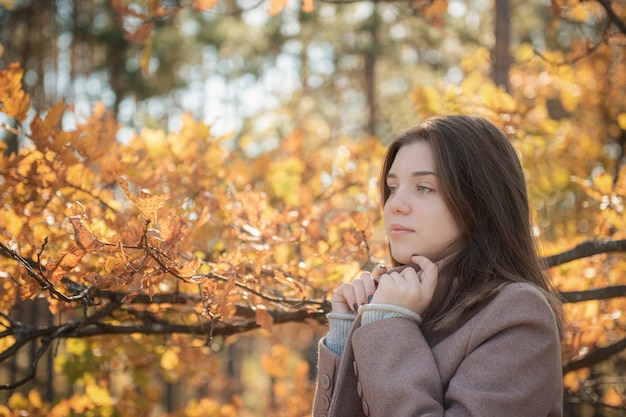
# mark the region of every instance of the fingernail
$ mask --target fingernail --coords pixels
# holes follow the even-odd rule
[[[353,306],[355,313],[358,309],[358,307],[357,303],[354,303]]]
[[[368,305],[371,301],[373,297],[373,295],[371,294],[369,296],[368,294],[367,300]]]
[[[379,265],[378,268],[382,269],[386,269],[385,265]]]

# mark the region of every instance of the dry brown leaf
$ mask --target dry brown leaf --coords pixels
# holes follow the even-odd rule
[[[259,304],[254,308],[255,316],[255,320],[258,325],[269,332],[271,332],[274,324],[273,318],[264,305]]]
[[[96,235],[89,231],[85,225],[83,224],[83,220],[81,216],[73,216],[69,218],[74,230],[75,236],[75,240],[79,248],[85,251],[89,251],[96,250],[102,247],[102,243],[101,243]]]

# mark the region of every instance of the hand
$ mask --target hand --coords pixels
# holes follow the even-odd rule
[[[380,265],[371,272],[362,272],[360,276],[349,283],[345,283],[338,287],[331,300],[332,312],[337,313],[351,314],[357,312],[359,306],[370,302],[376,290],[376,283],[380,276],[388,271],[384,266]]]
[[[425,257],[421,256],[413,256],[411,260],[422,269],[418,272],[413,268],[406,268],[400,272],[393,271],[389,273],[384,274],[380,277],[378,287],[371,301],[372,304],[390,304],[395,305],[409,309],[421,315],[426,309],[432,300],[434,292],[438,279],[438,268],[435,264]]]

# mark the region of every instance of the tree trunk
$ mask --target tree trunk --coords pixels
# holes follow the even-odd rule
[[[364,60],[365,64],[364,73],[365,71],[365,86],[368,110],[367,131],[368,135],[376,136],[377,130],[377,115],[376,72],[377,55],[379,47],[379,36],[378,32],[379,22],[378,10],[376,8],[371,18],[371,23],[368,28],[370,35],[370,43],[369,47],[365,52]]]
[[[509,91],[508,77],[511,59],[509,55],[510,37],[510,5],[508,0],[495,0],[495,47],[493,53],[494,61],[493,78],[496,85],[504,87],[507,92]]]

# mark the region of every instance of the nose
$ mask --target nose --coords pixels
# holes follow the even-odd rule
[[[398,189],[396,192],[390,195],[386,202],[385,206],[391,213],[396,214],[405,214],[410,212],[410,205],[407,200],[406,196]]]

